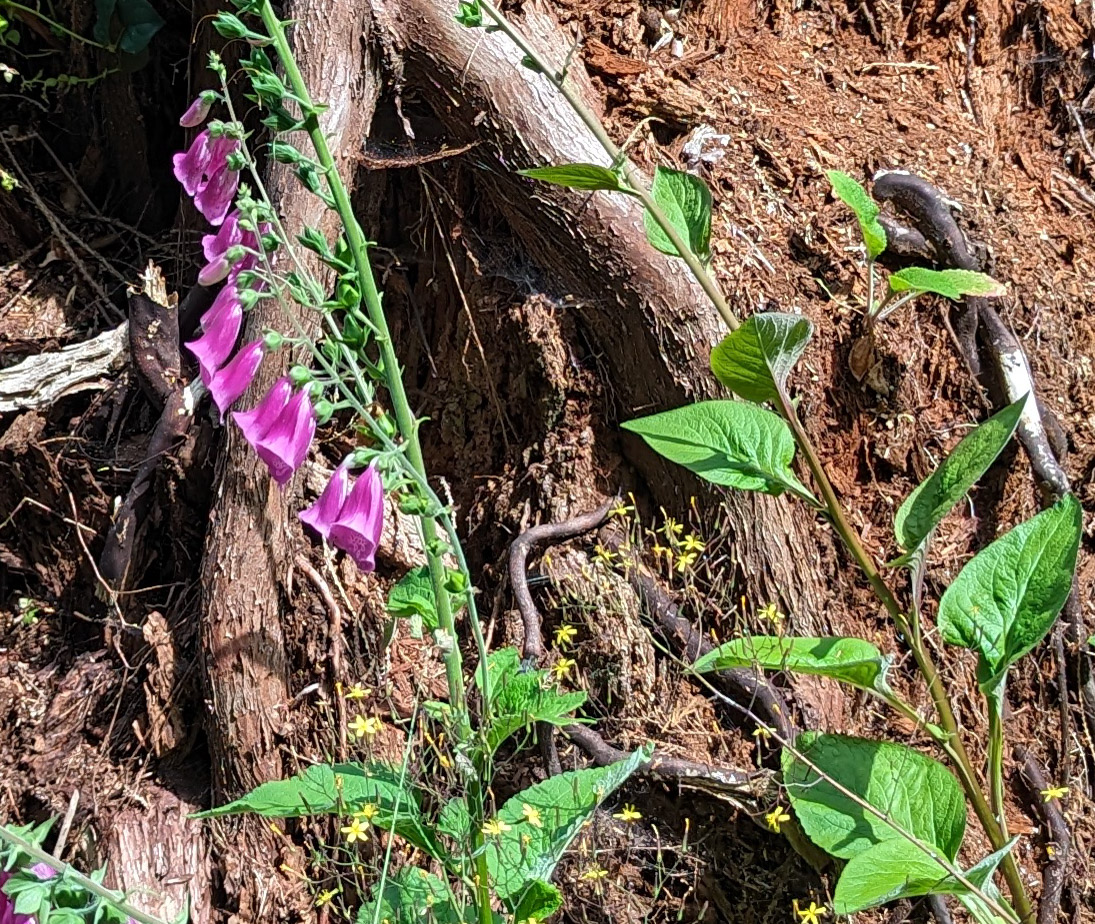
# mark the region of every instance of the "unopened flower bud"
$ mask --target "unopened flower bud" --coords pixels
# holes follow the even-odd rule
[[[312,382],[314,378],[313,372],[309,369],[301,365],[294,365],[289,371],[289,378],[295,387],[302,387]]]
[[[265,347],[268,352],[272,352],[280,349],[283,344],[285,339],[282,334],[274,330],[268,330],[264,332],[263,340]]]
[[[333,415],[335,408],[333,404],[325,399],[317,400],[313,405],[313,409],[317,419],[317,425],[321,426],[327,423]]]
[[[213,104],[218,98],[216,91],[208,90],[200,93],[180,119],[179,124],[183,127],[191,128],[199,125],[205,121]]]

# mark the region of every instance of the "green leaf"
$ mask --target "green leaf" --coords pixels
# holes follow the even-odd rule
[[[784,391],[787,377],[811,338],[813,327],[810,321],[798,315],[782,313],[754,314],[719,343],[712,352],[710,360],[712,371],[722,384],[743,399],[759,404],[768,401],[777,402]]]
[[[147,48],[152,38],[166,23],[147,0],[96,0],[96,20],[93,27],[93,36],[97,42],[107,45],[111,44],[112,19],[116,14],[122,28],[116,44],[119,50],[127,54],[138,54]]]
[[[951,269],[938,271],[920,267],[910,267],[889,276],[889,285],[892,292],[898,293],[908,291],[932,293],[957,301],[966,296],[994,297],[1006,295],[1006,288],[987,274],[967,270]]]
[[[899,509],[895,518],[895,535],[905,553],[890,564],[895,566],[907,563],[920,553],[931,533],[953,507],[984,474],[1012,437],[1029,396],[1018,400],[985,421],[965,437],[935,471],[915,488]]]
[[[1080,505],[1072,495],[1067,495],[1052,506],[1000,537],[968,562],[940,600],[937,623],[945,641],[974,650],[979,653],[978,680],[983,690],[996,686],[1007,668],[1028,652],[1047,634],[1070,593],[1082,527]]]
[[[547,722],[557,726],[574,722],[573,712],[581,706],[587,698],[584,691],[560,692],[552,681],[548,670],[522,670],[520,662],[520,653],[514,648],[503,648],[488,655],[488,673],[491,678],[492,721],[486,735],[487,754],[493,754],[508,737],[539,722]],[[475,671],[475,685],[480,686],[481,673]]]
[[[839,171],[827,171],[826,175],[837,197],[854,212],[860,227],[870,261],[874,260],[885,250],[887,243],[885,230],[877,220],[879,207],[866,191],[864,187],[849,175]]]
[[[639,434],[658,453],[713,483],[743,490],[752,490],[777,496],[787,490],[816,504],[816,500],[789,469],[796,448],[788,424],[773,412],[745,403],[725,399],[698,403],[623,423],[622,428]]]
[[[498,819],[509,827],[499,835],[487,837],[486,850],[487,860],[498,897],[511,909],[521,907],[527,893],[542,891],[542,883],[549,882],[560,857],[603,800],[631,776],[638,766],[650,759],[652,747],[644,746],[623,760],[608,766],[565,772],[526,789],[506,802],[498,813]],[[530,823],[526,815],[525,805],[539,812],[540,827]]]
[[[513,924],[520,924],[527,921],[544,921],[549,916],[555,913],[563,904],[562,895],[554,885],[540,880],[532,880],[526,887],[522,894],[521,899],[513,913]]]
[[[706,261],[710,256],[710,244],[712,201],[710,191],[702,179],[687,173],[657,166],[651,190],[652,196],[680,237],[701,260]],[[648,241],[658,250],[672,256],[679,256],[678,250],[648,212],[644,210],[643,218]]]
[[[383,883],[383,888],[379,883],[373,887],[371,899],[359,908],[355,924],[373,924],[386,921],[390,924],[472,924],[478,920],[475,908],[471,905],[459,906],[445,880],[421,868],[405,867],[390,875]],[[492,914],[493,921],[502,922],[500,915]]]
[[[616,173],[608,168],[594,164],[578,163],[555,166],[548,166],[517,171],[521,175],[562,187],[583,190],[626,191]]]
[[[829,677],[885,696],[891,693],[885,679],[891,658],[884,657],[874,645],[856,638],[813,638],[770,636],[754,636],[736,639],[719,646],[697,660],[693,668],[700,673],[734,668],[757,667],[767,670],[783,670]]]
[[[972,890],[949,873],[939,861],[905,838],[894,838],[880,843],[852,858],[842,872],[834,893],[833,908],[835,914],[847,915],[899,899],[934,894],[969,895],[982,888],[991,878],[997,867],[1016,842],[1017,837],[963,874],[972,886]]]
[[[400,618],[420,617],[427,628],[431,631],[437,629],[439,625],[433,586],[428,566],[420,566],[409,571],[390,591],[387,603],[387,610],[393,615]]]
[[[448,800],[442,807],[438,816],[437,827],[438,832],[448,836],[462,843],[469,839],[471,827],[471,819],[466,800],[463,796],[457,796]]]
[[[325,814],[351,814],[370,803],[380,809],[371,820],[375,826],[394,832],[434,857],[440,858],[446,856],[422,816],[418,794],[393,768],[379,763],[363,765],[347,763],[334,765],[318,764],[291,778],[261,784],[246,795],[225,805],[194,814],[192,818],[207,818],[233,814],[252,813],[267,817],[283,818]]]
[[[842,735],[807,732],[797,737],[796,748],[817,770],[785,748],[782,757],[783,780],[800,823],[813,843],[835,856],[848,860],[878,843],[899,837],[901,830],[932,847],[938,848],[950,861],[956,856],[965,830],[966,805],[962,789],[950,771],[940,763],[903,745]],[[885,816],[885,821],[836,788],[827,778],[831,779]]]

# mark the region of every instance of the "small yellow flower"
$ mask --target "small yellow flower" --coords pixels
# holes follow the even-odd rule
[[[666,517],[662,529],[663,534],[668,539],[679,536],[683,529],[683,524],[679,523],[672,517]]]
[[[621,812],[614,813],[613,817],[626,823],[632,823],[642,818],[641,813],[636,810],[634,804],[625,804]]]
[[[609,515],[613,517],[624,517],[635,510],[634,506],[628,505],[621,499],[617,501],[615,505],[609,511]]]
[[[347,699],[356,700],[363,699],[369,696],[372,691],[359,683],[355,683],[345,695]]]
[[[345,835],[347,843],[351,844],[359,840],[365,840],[368,835],[369,827],[367,822],[363,822],[360,818],[354,817],[351,821],[349,825],[341,828],[341,833]]]
[[[357,738],[366,737],[374,737],[383,727],[383,723],[378,717],[372,716],[366,718],[358,714],[348,726]]]
[[[777,833],[780,831],[780,825],[784,822],[790,821],[791,817],[782,806],[778,806],[765,815],[765,821],[770,830]]]
[[[682,547],[685,551],[692,552],[703,552],[705,545],[696,534],[688,534],[683,538]]]
[[[443,754],[439,754],[439,762],[442,768],[447,770],[452,768],[452,761],[447,755]]]
[[[672,564],[673,556],[673,552],[671,548],[664,546],[659,543],[656,543],[651,549],[656,558],[664,554],[671,565]]]
[[[682,551],[679,555],[676,565],[676,570],[680,573],[685,573],[694,563],[698,557],[698,552]]]
[[[367,803],[358,811],[354,813],[353,818],[360,819],[369,822],[378,814],[379,810],[378,806],[372,803]]]
[[[569,676],[570,672],[577,665],[575,660],[561,656],[555,663],[551,669],[557,680],[561,680]]]
[[[1060,799],[1069,793],[1069,787],[1065,786],[1057,786],[1041,790],[1044,802],[1049,802],[1053,800]]]
[[[578,634],[578,630],[573,626],[567,624],[563,624],[556,629],[554,635],[555,646],[563,648],[568,647],[570,643]]]
[[[505,832],[511,830],[511,826],[498,817],[496,817],[484,823],[481,829],[482,833],[488,836],[498,837]]]
[[[580,878],[586,881],[595,881],[603,879],[608,876],[608,871],[597,865],[593,865],[583,873]]]
[[[766,739],[766,740],[771,737],[771,731],[766,727],[762,726],[758,726],[752,733],[754,737],[760,737]]]
[[[319,893],[315,900],[315,906],[320,907],[330,902],[333,897],[341,892],[341,888],[336,888]]]
[[[794,912],[798,917],[802,924],[820,924],[820,917],[825,916],[828,912],[824,906],[819,906],[812,900],[807,908],[800,908],[797,900],[793,900],[793,906]]]
[[[616,556],[614,552],[600,544],[596,544],[594,551],[594,556],[596,560],[601,561],[607,564],[610,564]]]
[[[542,821],[540,811],[536,808],[526,803],[523,803],[522,810],[522,814],[527,822],[534,827],[538,828],[542,828]]]
[[[778,611],[777,606],[774,602],[768,604],[760,609],[757,613],[758,619],[771,622],[777,625],[785,619],[785,615]]]

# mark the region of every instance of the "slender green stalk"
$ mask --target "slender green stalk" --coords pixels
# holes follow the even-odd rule
[[[424,482],[426,473],[416,422],[405,393],[398,361],[368,257],[368,246],[329,148],[306,84],[289,45],[282,22],[275,15],[269,0],[263,0],[260,8],[262,20],[273,42],[293,92],[301,102],[304,124],[326,176],[335,207],[343,223],[348,244],[352,253],[365,309],[374,328],[398,429],[406,445],[406,456]],[[447,636],[448,643],[443,650],[448,688],[456,723],[455,734],[458,744],[466,747],[472,736],[461,658],[436,526],[433,517],[421,516],[420,522],[435,599],[439,627]],[[476,858],[477,911],[481,924],[492,924],[490,881],[481,828],[484,806],[483,783],[477,768],[471,768],[466,776],[473,819],[473,852]],[[482,675],[488,675],[484,662]]]
[[[70,882],[112,905],[125,915],[143,924],[166,924],[161,919],[139,910],[118,897],[119,893],[97,883],[71,865],[55,857],[9,829],[0,826],[0,839],[11,844],[37,862],[43,863],[64,877]]]
[[[46,24],[50,29],[91,47],[108,50],[108,47],[70,30],[54,20],[50,19],[40,11],[11,0],[0,0],[0,9],[15,10],[30,15]]]
[[[796,442],[815,480],[835,529],[861,569],[901,634],[905,636],[917,665],[926,682],[944,736],[934,736],[950,759],[963,788],[995,850],[1002,848],[1008,840],[1006,830],[999,823],[982,790],[962,738],[958,722],[941,678],[928,649],[921,641],[918,618],[913,627],[903,613],[893,593],[879,572],[875,562],[863,546],[858,534],[848,521],[817,454],[791,402],[784,399],[781,409],[791,428]],[[1008,852],[1001,865],[1020,921],[1033,920],[1033,912],[1013,854]]]
[[[486,0],[480,0],[479,6],[499,30],[510,39],[529,60],[551,83],[589,130],[614,164],[619,164],[629,187],[677,250],[699,284],[730,330],[736,330],[741,322],[730,307],[718,284],[703,263],[682,238],[651,194],[640,174],[611,139],[597,117],[588,109],[566,80],[565,74],[561,74],[532,47],[520,31],[509,22],[502,13]]]
[[[988,738],[987,771],[989,783],[989,797],[991,809],[994,813],[1002,835],[1007,840],[1008,834],[1004,795],[1003,768],[1004,736],[1002,721],[1002,691],[999,697],[992,695],[987,696],[988,710]]]

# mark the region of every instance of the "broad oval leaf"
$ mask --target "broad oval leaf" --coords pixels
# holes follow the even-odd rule
[[[1052,506],[1003,535],[969,561],[941,598],[937,623],[945,641],[974,650],[979,654],[978,679],[983,689],[995,688],[1002,674],[1046,636],[1070,593],[1082,527],[1080,503],[1068,494]]]
[[[897,293],[908,291],[929,292],[957,301],[966,296],[997,297],[1006,295],[1006,287],[986,274],[967,270],[949,269],[939,271],[920,267],[910,267],[890,275],[889,280],[890,289]]]
[[[528,893],[542,893],[542,884],[549,882],[559,860],[571,842],[604,799],[632,775],[639,766],[650,759],[652,749],[648,744],[623,760],[607,766],[562,773],[532,786],[509,799],[496,816],[502,824],[502,832],[496,836],[487,835],[485,847],[488,865],[497,895],[511,909],[521,907]],[[537,826],[529,820],[529,811],[536,813]]]
[[[698,403],[623,423],[622,427],[641,436],[659,454],[715,484],[776,495],[788,490],[816,504],[816,500],[789,469],[796,448],[788,424],[776,414],[750,404],[727,400],[715,400]]]
[[[466,902],[458,904],[446,880],[427,870],[408,866],[393,872],[373,886],[371,899],[360,906],[355,919],[356,924],[374,924],[385,921],[389,924],[422,924],[423,920],[435,924],[477,924],[479,919],[474,906]],[[492,911],[492,924],[502,924],[502,916]]]
[[[905,564],[918,554],[934,529],[954,506],[984,474],[1011,438],[1028,399],[1024,397],[989,418],[963,438],[941,465],[911,493],[898,510],[894,525],[896,538],[905,551],[892,565]]]
[[[858,221],[867,250],[869,260],[873,260],[884,251],[887,245],[886,232],[877,219],[880,209],[876,202],[872,199],[863,186],[850,176],[840,171],[827,171],[826,175],[836,196],[853,211]]]
[[[939,762],[903,745],[842,735],[808,732],[799,736],[795,745],[804,758],[816,766],[816,770],[785,748],[782,757],[784,783],[800,823],[813,843],[835,856],[849,860],[874,845],[907,834],[939,850],[951,861],[960,847],[966,825],[966,803],[961,787],[950,771]],[[831,778],[886,817],[882,819],[836,788],[827,778]]]
[[[651,190],[652,196],[681,238],[700,259],[706,261],[710,256],[710,244],[712,201],[710,190],[702,179],[688,173],[657,166]],[[672,256],[679,256],[677,249],[662,229],[645,209],[643,215],[647,239],[657,250]]]
[[[871,643],[855,638],[813,638],[770,636],[753,636],[732,640],[707,653],[695,662],[694,669],[700,673],[733,668],[758,667],[767,670],[784,670],[833,678],[860,688],[885,695],[890,692],[885,677],[890,661]]]
[[[963,874],[970,886],[966,885],[950,874],[944,866],[921,847],[904,838],[894,838],[880,843],[852,858],[842,872],[834,893],[833,912],[839,915],[851,914],[895,900],[932,894],[973,895],[988,882],[999,864],[1014,845],[1016,838]]]
[[[753,315],[720,342],[712,352],[710,360],[712,371],[722,384],[744,399],[756,403],[768,401],[777,402],[784,391],[787,377],[812,336],[813,326],[809,320],[799,315],[783,313],[763,313]]]
[[[576,163],[563,165],[534,168],[518,171],[521,175],[562,187],[584,190],[628,191],[622,185],[616,173],[610,169],[599,165],[586,163]]]
[[[428,566],[419,566],[408,571],[392,588],[388,595],[387,609],[394,617],[412,619],[416,617],[421,618],[422,624],[430,631],[437,629],[439,625],[433,584]],[[453,613],[457,613],[466,602],[464,595],[450,592],[450,603]]]

